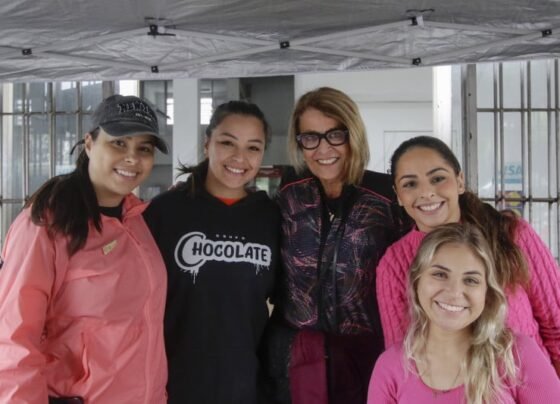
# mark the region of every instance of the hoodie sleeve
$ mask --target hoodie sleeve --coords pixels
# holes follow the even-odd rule
[[[47,403],[48,396],[44,370],[46,361],[40,350],[40,345],[43,335],[47,309],[54,283],[55,274],[54,261],[54,245],[44,228],[33,224],[28,209],[16,218],[7,235],[2,252],[4,263],[0,275],[0,403]]]

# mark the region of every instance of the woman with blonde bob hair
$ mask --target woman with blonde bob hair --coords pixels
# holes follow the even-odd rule
[[[404,402],[425,403],[454,403],[465,402],[469,404],[560,402],[560,383],[552,366],[533,339],[515,335],[505,327],[507,299],[498,281],[491,248],[480,231],[474,225],[453,223],[436,228],[424,238],[410,269],[408,292],[411,321],[403,342],[393,346],[380,356],[372,375],[367,404]]]
[[[303,150],[296,137],[300,132],[300,121],[302,116],[308,109],[312,108],[337,121],[341,127],[346,128],[348,135],[349,154],[352,158],[346,160],[343,170],[345,183],[359,185],[369,161],[369,150],[365,126],[359,112],[357,105],[347,95],[340,91],[329,87],[323,87],[307,93],[300,98],[293,112],[290,123],[288,140],[289,154],[292,163],[298,172],[303,172],[306,167],[306,161]]]
[[[391,210],[394,198],[389,175],[365,170],[370,156],[365,129],[357,106],[347,94],[333,88],[323,87],[304,94],[297,102],[291,118],[289,141],[289,150],[298,175],[285,181],[278,194],[282,226],[281,251],[284,271],[278,293],[268,347],[272,357],[271,375],[275,385],[274,395],[276,402],[314,404],[364,404],[367,398],[367,388],[375,360],[383,349],[383,338],[375,296],[375,268],[385,249],[397,238],[397,228]]]

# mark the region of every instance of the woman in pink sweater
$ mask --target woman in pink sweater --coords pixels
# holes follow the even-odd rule
[[[495,267],[490,247],[477,227],[470,224],[450,223],[439,227],[425,237],[411,266],[408,285],[411,320],[404,342],[393,346],[381,355],[374,368],[368,394],[368,404],[414,403],[419,404],[438,402],[452,404],[465,402],[469,404],[496,403],[509,404],[560,403],[560,382],[553,368],[532,338],[515,335],[505,327],[506,297],[498,281],[498,272]]]
[[[421,136],[403,142],[391,157],[391,171],[399,203],[416,223],[416,227],[387,250],[377,269],[377,295],[386,347],[402,340],[409,323],[409,313],[406,295],[406,283],[410,265],[424,236],[442,224],[457,222],[470,223],[480,229],[491,246],[495,261],[499,264],[497,275],[498,281],[506,292],[508,307],[507,324],[514,332],[531,337],[551,361],[560,375],[560,274],[557,263],[549,250],[528,223],[509,212],[500,212],[479,200],[477,196],[465,189],[464,177],[457,159],[447,145],[437,138]]]

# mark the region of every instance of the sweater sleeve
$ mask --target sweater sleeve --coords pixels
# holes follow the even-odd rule
[[[557,264],[550,251],[537,234],[527,222],[520,220],[517,236],[517,243],[526,258],[530,277],[530,283],[527,292],[532,308],[534,316],[539,326],[539,331],[545,345],[552,359],[556,362],[560,361],[560,272]]]
[[[44,373],[46,360],[40,350],[40,343],[43,336],[48,304],[55,279],[54,262],[54,247],[44,228],[34,225],[31,221],[25,210],[15,221],[7,234],[2,253],[4,264],[0,273],[0,403],[33,403],[42,404],[47,402],[47,385]]]
[[[394,346],[392,348],[384,352],[377,360],[369,383],[367,404],[397,404],[397,399],[398,381],[396,375],[405,373],[400,365],[400,358]]]
[[[516,402],[520,404],[547,403],[560,403],[560,379],[558,378],[554,369],[534,340],[526,336],[517,336],[516,341],[516,350],[518,357],[519,373],[516,388],[517,398]]]
[[[403,339],[409,322],[408,316],[407,287],[407,280],[409,264],[405,256],[399,253],[401,240],[390,247],[382,258],[376,270],[376,293],[386,348]]]

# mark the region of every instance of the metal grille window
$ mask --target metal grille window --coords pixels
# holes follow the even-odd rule
[[[559,242],[559,153],[560,149],[559,112],[559,59],[470,65],[464,69],[466,102],[466,127],[467,173],[470,187],[477,190],[482,199],[501,209],[510,208],[530,222],[558,260]]]
[[[90,115],[95,107],[102,99],[102,81],[87,81],[82,82],[32,83],[8,83],[0,84],[0,240],[2,244],[8,228],[21,209],[26,199],[44,182],[50,177],[67,172],[73,169],[76,156],[70,156],[69,151],[85,131],[89,130]]]

